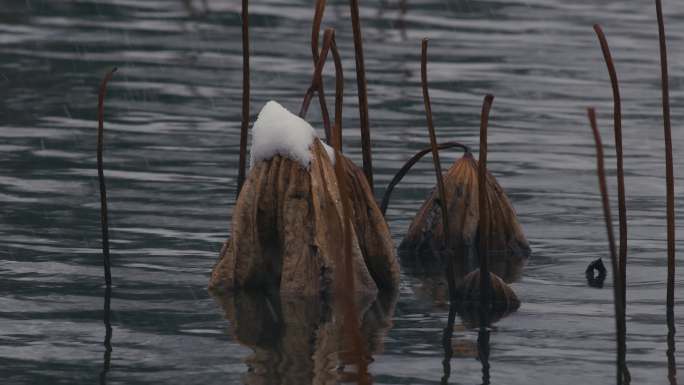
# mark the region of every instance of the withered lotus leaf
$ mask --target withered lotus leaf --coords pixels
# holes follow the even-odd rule
[[[343,154],[341,161],[349,182],[354,219],[353,224],[364,259],[371,275],[380,288],[396,288],[399,281],[400,270],[389,228],[377,204],[369,186],[363,170],[357,166]]]
[[[520,302],[513,290],[498,276],[490,272],[490,284],[489,295],[490,297],[488,301],[492,308],[508,311],[516,311],[520,305]],[[481,275],[478,268],[465,276],[463,283],[459,288],[459,294],[462,304],[468,304],[479,305],[481,299],[480,294],[480,285]]]
[[[414,218],[400,246],[401,252],[423,260],[423,265],[430,265],[430,260],[436,265],[442,263],[434,260],[436,255],[450,255],[456,264],[455,271],[469,272],[479,266],[478,245],[479,235],[478,172],[478,165],[471,153],[467,152],[452,165],[444,176],[450,235],[445,239],[442,224],[438,195],[435,188]],[[489,222],[489,234],[484,234],[488,239],[489,270],[510,283],[519,277],[523,266],[530,253],[530,248],[511,204],[505,193],[492,174],[487,171],[487,194]],[[445,248],[450,252],[444,253]]]
[[[331,288],[342,247],[342,220],[352,220],[355,235],[352,240],[352,264],[356,291],[363,293],[376,293],[378,289],[391,288],[398,286],[399,271],[389,231],[364,179],[356,177],[356,168],[351,164],[346,167],[350,176],[358,179],[352,182],[354,218],[344,218],[338,185],[333,167],[323,146],[317,138],[311,145],[312,158],[308,169],[297,161],[279,155],[257,162],[251,169],[236,203],[233,214],[231,236],[222,249],[219,260],[213,269],[209,285],[210,289],[229,290],[240,288],[277,288],[282,293],[296,293],[302,295],[317,295]],[[343,157],[344,162],[352,163]]]

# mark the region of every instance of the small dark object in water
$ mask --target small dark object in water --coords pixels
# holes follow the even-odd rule
[[[604,281],[607,275],[607,271],[600,257],[589,264],[585,272],[586,277],[588,285],[592,287],[599,288],[603,288]],[[599,273],[595,276],[595,271]]]

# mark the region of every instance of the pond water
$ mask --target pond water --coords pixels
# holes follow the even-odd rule
[[[228,234],[235,193],[240,119],[241,57],[239,2],[223,0],[81,0],[4,0],[0,15],[0,374],[6,384],[91,384],[97,382],[104,365],[103,283],[95,157],[97,85],[107,68],[119,66],[107,98],[105,163],[109,197],[113,271],[111,368],[104,378],[111,384],[163,384],[297,383],[334,381],[334,364],[311,361],[316,357],[334,360],[331,351],[311,353],[311,341],[305,340],[310,302],[281,304],[292,326],[286,337],[268,327],[254,327],[253,347],[230,320],[230,299],[216,300],[206,290],[209,273]],[[603,24],[621,80],[629,232],[627,360],[635,383],[667,383],[665,308],[665,198],[663,137],[655,8],[652,1],[473,0],[363,1],[362,9],[377,196],[403,162],[428,143],[419,76],[420,39],[430,37],[429,73],[435,122],[440,140],[458,140],[477,147],[480,105],[485,92],[496,94],[490,127],[489,166],[509,195],[534,251],[521,279],[512,286],[523,303],[518,311],[494,324],[490,333],[489,372],[491,384],[609,384],[615,382],[615,349],[611,280],[603,290],[587,287],[583,270],[592,259],[609,256],[595,173],[595,153],[584,108],[596,106],[606,148],[610,192],[615,196],[611,91],[592,23]],[[444,376],[442,335],[449,314],[443,298],[427,280],[404,273],[397,302],[386,303],[368,331],[376,344],[369,370],[375,384],[437,384]],[[296,110],[311,75],[309,40],[313,1],[258,0],[251,3],[253,115],[267,100],[274,99]],[[346,73],[345,150],[359,165],[361,160],[352,39],[347,1],[330,1],[323,26],[335,27]],[[675,160],[679,165],[684,144],[684,3],[667,0],[664,7],[669,41]],[[435,182],[431,164],[424,160],[397,189],[387,214],[396,244]],[[449,384],[479,384],[484,373],[476,352],[478,333],[456,316]],[[677,272],[677,327],[684,331],[683,273]],[[454,161],[459,153],[446,152],[442,159]],[[683,168],[676,168],[679,192]],[[280,338],[279,347],[262,347]],[[321,125],[313,107],[313,124]],[[684,201],[677,199],[680,219]]]

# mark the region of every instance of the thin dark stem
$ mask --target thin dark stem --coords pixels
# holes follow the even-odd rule
[[[336,84],[335,113],[335,124],[339,129],[336,128],[337,134],[333,134],[331,129],[326,130],[327,141],[335,147],[335,140],[339,141],[339,150],[341,150],[342,142],[342,135],[341,131],[342,119],[343,87],[344,79],[341,59],[336,45],[334,29],[329,28],[324,31],[323,44],[318,61],[314,70],[310,87],[306,91],[299,114],[300,117],[305,118],[314,92],[318,91],[319,97],[323,89],[322,72],[329,52],[332,51],[335,68]],[[327,108],[322,108],[322,113],[324,117],[324,122],[329,120]]]
[[[318,42],[322,20],[326,4],[326,0],[317,0],[315,4],[315,11],[312,26],[311,46],[314,68],[317,68],[319,57],[318,46]],[[322,72],[317,80],[319,86],[317,91],[321,111],[322,121],[327,142],[331,144],[331,128],[329,114],[325,97],[324,86],[322,79]]]
[[[382,214],[385,214],[393,191],[396,186],[416,163],[424,156],[432,151],[432,146],[422,149],[409,159],[395,175],[385,190],[380,206]],[[467,146],[457,142],[445,142],[438,145],[438,150],[442,150],[457,147],[462,149],[467,153],[471,152]]]
[[[614,109],[613,113],[617,168],[618,203],[619,219],[619,270],[621,287],[622,309],[626,312],[626,278],[627,256],[627,221],[625,188],[623,158],[622,133],[621,108],[621,100],[617,75],[613,59],[605,36],[600,25],[595,24],[594,29],[599,40],[604,58],[610,78],[612,88]],[[621,351],[626,354],[626,317],[623,313],[621,316],[622,323],[621,330],[622,335],[618,337],[622,344]],[[625,363],[625,380],[630,377]]]
[[[305,94],[299,114],[300,118],[305,118],[312,98],[314,93],[318,91],[320,95],[322,80],[322,73],[332,42],[334,30],[330,29],[327,29],[324,34],[323,41],[323,45],[321,49],[320,55],[312,76],[311,84]],[[321,111],[323,115],[327,115],[327,108]],[[329,117],[325,117],[323,120],[328,119],[329,122]]]
[[[435,131],[432,116],[431,106],[428,88],[427,73],[427,56],[428,40],[423,38],[421,46],[421,79],[426,117],[431,146],[433,161],[437,182],[439,200],[442,216],[443,246],[447,253],[447,262],[446,277],[449,289],[450,303],[453,305],[455,298],[455,283],[453,273],[453,257],[450,252],[449,243],[450,235],[448,217],[448,203],[443,179],[442,175],[442,171]]]
[[[319,35],[325,8],[326,4],[326,0],[316,0],[315,5],[315,9],[313,21],[312,26],[311,45],[312,57],[315,66],[317,64],[319,56],[318,45]]]
[[[493,95],[487,94],[484,99],[481,113],[480,136],[480,143],[478,167],[478,196],[479,218],[479,251],[480,273],[480,299],[481,309],[487,313],[489,304],[490,278],[488,264],[488,225],[489,227],[488,213],[486,177],[487,171],[487,134],[489,115],[494,97]]]
[[[666,40],[661,0],[655,0],[658,25],[660,54],[664,132],[665,144],[666,171],[667,231],[667,264],[668,268],[667,277],[666,311],[668,330],[667,344],[668,370],[668,377],[671,384],[676,384],[675,339],[674,299],[675,269],[675,215],[673,162],[671,125],[669,95],[669,83]]]
[[[357,82],[359,105],[361,135],[362,145],[363,167],[368,182],[372,192],[374,188],[370,132],[368,110],[367,83],[365,73],[365,67],[363,53],[363,41],[360,22],[359,9],[358,0],[350,0],[351,15],[355,53]]]
[[[612,224],[612,219],[606,183],[604,163],[603,147],[599,131],[597,126],[595,110],[592,108],[588,108],[588,115],[595,142],[597,158],[597,171],[602,201],[604,215],[607,231],[613,276],[614,306],[616,324],[616,328],[618,336],[616,340],[617,346],[617,384],[621,385],[623,382],[624,355],[621,351],[621,345],[619,339],[621,328],[621,316],[623,314],[618,268],[618,263]]]
[[[335,111],[334,130],[332,143],[335,147],[336,150],[342,152],[342,115],[344,83],[342,64],[341,58],[336,43],[334,33],[333,34],[331,44],[331,50],[335,66],[336,86],[335,93],[336,91],[335,100]]]
[[[104,271],[105,284],[104,317],[104,321],[106,332],[104,343],[105,347],[104,364],[100,377],[102,383],[106,382],[106,374],[109,369],[111,354],[111,343],[112,331],[110,319],[111,308],[110,304],[111,294],[111,266],[109,240],[108,217],[106,187],[104,173],[103,158],[104,136],[104,101],[106,94],[108,82],[112,79],[114,73],[118,69],[114,68],[106,73],[101,83],[98,95],[98,119],[97,142],[97,165],[101,205],[100,210],[102,238],[102,248]]]
[[[112,78],[116,68],[114,68],[105,75],[100,86],[98,98],[98,120],[97,143],[97,166],[100,192],[101,210],[102,249],[104,260],[104,274],[106,286],[111,286],[110,255],[108,226],[107,201],[103,162],[104,122],[104,101],[107,88],[107,84]]]
[[[237,182],[237,188],[236,201],[244,183],[246,172],[247,144],[250,116],[250,77],[249,58],[250,54],[249,45],[249,23],[248,0],[242,0],[242,38],[243,72],[242,99],[242,109],[241,122],[238,175]]]

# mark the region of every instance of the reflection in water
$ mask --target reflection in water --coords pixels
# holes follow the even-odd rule
[[[673,308],[668,307],[667,310],[668,329],[667,338],[667,350],[668,372],[668,379],[671,385],[677,385],[677,378],[676,376],[677,372],[676,368],[675,351],[675,327],[673,321],[671,322],[669,321],[674,319]]]
[[[201,10],[196,6],[194,0],[181,0],[183,6],[190,16],[195,16],[209,14],[210,10],[207,0],[201,0],[200,2]]]
[[[505,311],[494,309],[487,313],[483,312],[480,308],[468,307],[458,304],[450,307],[447,324],[443,331],[442,342],[444,352],[443,365],[443,375],[441,380],[441,384],[446,385],[451,373],[451,360],[455,355],[454,348],[453,335],[456,315],[458,314],[465,328],[469,329],[478,328],[477,348],[471,346],[471,342],[466,340],[458,341],[458,357],[475,357],[481,362],[482,368],[482,384],[490,384],[490,368],[489,359],[490,347],[489,343],[490,339],[490,326],[509,315],[513,313],[516,309],[509,309]]]
[[[253,350],[253,354],[245,359],[249,369],[243,380],[245,384],[319,384],[335,382],[350,382],[369,385],[372,381],[362,368],[372,361],[371,354],[381,351],[385,332],[389,330],[397,298],[396,293],[382,293],[376,298],[366,298],[358,303],[360,329],[365,355],[360,366],[349,330],[343,321],[343,309],[333,301],[315,297],[291,296],[246,291],[222,294],[217,298],[224,310],[226,319],[230,322],[231,331],[237,341]]]
[[[459,356],[476,356],[482,366],[482,385],[490,384],[490,365],[489,361],[490,345],[490,326],[518,310],[520,303],[516,302],[506,306],[496,306],[492,302],[488,307],[481,306],[479,301],[472,302],[456,301],[449,306],[449,312],[447,324],[443,332],[442,343],[444,351],[442,385],[447,385],[451,372],[451,360],[454,355],[454,349],[452,340],[456,315],[460,316],[463,326],[467,329],[478,329],[477,347],[476,354],[472,354],[473,348],[460,341]],[[525,260],[520,260],[519,264],[514,264],[511,269],[504,269],[504,274],[501,278],[509,282],[518,280]],[[434,277],[419,277],[422,284],[430,287],[437,286]],[[441,292],[438,290],[431,290],[435,294]],[[442,289],[446,285],[442,282]]]
[[[490,367],[489,362],[489,350],[490,352],[489,340],[490,332],[487,326],[482,325],[479,330],[478,335],[478,356],[480,361],[482,365],[482,385],[488,385],[490,382],[490,376],[489,371]]]
[[[111,310],[110,306],[111,300],[111,286],[106,286],[104,298],[104,314],[103,319],[105,327],[105,337],[104,341],[105,351],[103,361],[103,367],[100,373],[99,380],[100,378],[100,384],[106,384],[107,381],[106,376],[110,368],[112,347],[111,342],[112,335],[111,318]]]
[[[405,20],[408,7],[407,6],[407,0],[399,0],[396,6],[398,9],[398,15],[396,19],[397,20],[392,23],[392,27],[399,30],[401,39],[401,41],[406,41],[407,39],[406,23]],[[377,20],[381,20],[385,19],[385,12],[389,7],[388,0],[380,0],[378,7],[376,17]]]
[[[451,372],[451,359],[453,356],[453,351],[452,340],[454,325],[455,321],[456,311],[454,306],[450,306],[447,325],[444,330],[443,333],[442,343],[444,351],[444,358],[442,363],[444,372],[441,381],[442,385],[448,384],[448,380],[450,376]]]

